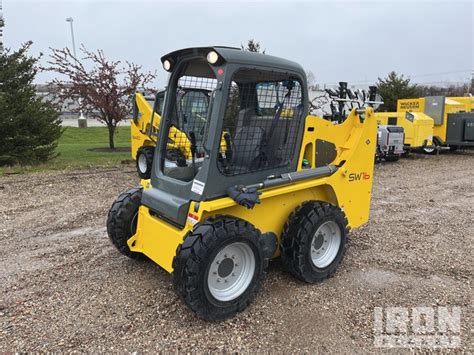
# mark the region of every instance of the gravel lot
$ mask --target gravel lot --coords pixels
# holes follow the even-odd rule
[[[117,194],[139,182],[132,166],[59,173],[35,174],[0,177],[0,239],[2,246],[0,261],[0,351],[66,351],[95,352],[99,351],[142,352],[161,350],[211,351],[346,352],[373,351],[373,307],[400,306],[460,306],[462,310],[461,327],[462,347],[456,351],[472,352],[472,298],[471,289],[474,206],[474,151],[436,156],[412,155],[396,163],[377,165],[375,175],[371,219],[369,224],[351,233],[345,260],[335,276],[321,284],[309,285],[296,281],[282,270],[278,260],[271,264],[263,289],[250,307],[233,319],[218,323],[210,323],[197,319],[174,294],[170,275],[151,262],[135,262],[120,255],[108,241],[105,228],[106,213]]]

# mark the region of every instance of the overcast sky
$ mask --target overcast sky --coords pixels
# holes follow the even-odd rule
[[[474,66],[473,31],[473,1],[427,1],[319,2],[261,1],[257,2],[223,1],[206,2],[194,1],[75,1],[3,0],[3,11],[5,19],[4,41],[6,46],[16,48],[22,43],[30,40],[34,42],[32,54],[49,53],[48,47],[60,48],[71,45],[69,23],[65,22],[66,17],[73,17],[77,47],[83,43],[89,50],[102,49],[112,59],[127,60],[140,64],[147,70],[158,70],[158,86],[162,86],[167,78],[159,60],[163,54],[176,49],[187,47],[215,45],[239,46],[251,37],[261,42],[267,53],[296,61],[315,74],[318,83],[334,83],[342,80],[360,84],[371,84],[379,76],[384,76],[392,70],[411,76],[413,81],[428,83],[443,81],[468,81]],[[43,73],[38,79],[42,82],[51,78]]]

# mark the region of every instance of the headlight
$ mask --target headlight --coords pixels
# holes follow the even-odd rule
[[[207,61],[211,64],[216,64],[219,59],[219,55],[214,51],[210,51],[207,55]]]
[[[172,64],[170,60],[166,59],[168,60],[163,61],[163,67],[166,71],[170,71],[171,69]]]

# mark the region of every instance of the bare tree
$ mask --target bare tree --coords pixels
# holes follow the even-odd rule
[[[247,47],[242,44],[241,45],[241,49],[245,51],[261,53],[265,54],[265,49],[261,50],[261,46],[259,42],[253,39],[249,39],[247,43]]]
[[[330,107],[330,104],[331,100],[327,93],[322,93],[314,98],[314,99],[310,101],[309,110],[311,114],[318,116],[322,116],[330,114],[329,110],[328,112],[328,107]]]
[[[308,87],[312,88],[313,87],[316,85],[316,78],[314,74],[310,69],[306,74],[307,78],[307,81]]]
[[[81,50],[84,57],[80,60],[75,57],[68,48],[60,49],[53,49],[48,62],[49,66],[42,69],[60,74],[66,79],[64,80],[56,78],[49,85],[51,90],[59,100],[79,101],[78,105],[71,108],[77,112],[82,111],[88,116],[106,124],[109,132],[109,145],[111,149],[115,149],[114,140],[114,134],[118,123],[127,118],[132,110],[131,99],[138,88],[142,89],[155,78],[155,74],[149,72],[145,73],[141,72],[142,67],[126,61],[124,66],[121,61],[111,61],[106,59],[103,51],[92,52],[87,50],[82,45]]]
[[[421,96],[439,96],[437,95],[446,96],[463,96],[468,94],[470,89],[470,85],[466,83],[464,84],[460,84],[454,85],[454,84],[447,86],[441,87],[443,86],[437,86],[433,85],[427,86],[420,84],[419,89],[421,93]]]

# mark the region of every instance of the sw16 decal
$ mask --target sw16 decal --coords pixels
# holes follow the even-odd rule
[[[364,180],[366,180],[370,179],[370,174],[369,174],[365,172],[360,172],[362,173],[353,173],[349,174],[349,182]]]

